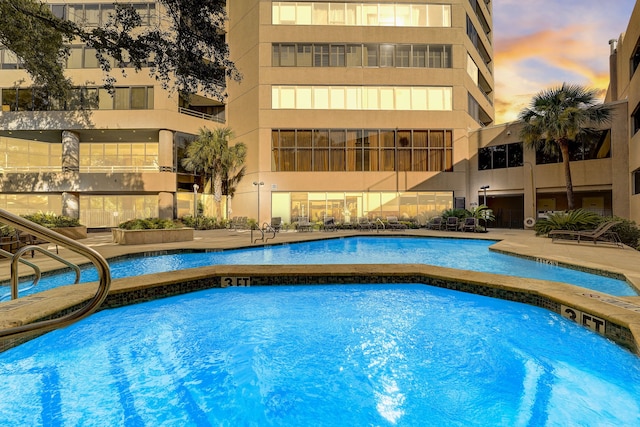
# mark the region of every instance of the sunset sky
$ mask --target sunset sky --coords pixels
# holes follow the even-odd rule
[[[492,0],[494,25],[494,56],[496,124],[508,122],[516,119],[519,111],[528,105],[533,95],[544,89],[558,86],[565,82],[601,89],[603,97],[609,82],[609,39],[617,39],[625,31],[636,0],[537,0],[533,1],[513,0]]]

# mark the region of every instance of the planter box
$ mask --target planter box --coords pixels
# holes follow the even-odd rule
[[[192,241],[194,237],[194,228],[164,229],[142,230],[126,230],[117,228],[113,228],[112,231],[113,242],[122,245],[132,245],[151,244],[177,242],[188,241]]]
[[[85,239],[87,238],[87,226],[77,226],[75,227],[68,227],[52,228],[51,230],[56,232],[64,236],[74,240]]]

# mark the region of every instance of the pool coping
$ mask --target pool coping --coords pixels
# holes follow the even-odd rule
[[[212,266],[118,279],[114,279],[108,296],[99,310],[121,307],[128,305],[205,289],[244,286],[355,284],[419,283],[532,305],[552,311],[602,335],[640,356],[640,305],[631,297],[613,297],[609,295],[562,283],[462,270],[418,264],[340,264],[336,265],[297,265],[277,266],[272,265]],[[94,282],[51,289],[38,294],[3,303],[0,307],[0,329],[61,316],[75,309],[93,296],[98,283]],[[22,338],[0,341],[0,352],[28,340]]]
[[[212,266],[113,280],[111,291],[101,309],[113,308],[203,289],[248,284],[255,286],[296,284],[363,283],[420,283],[524,303],[545,308],[572,320],[612,340],[640,356],[640,297],[618,297],[563,283],[469,271],[419,264],[394,264],[382,265],[360,264],[340,264],[336,265],[292,265]],[[94,295],[96,283],[61,287],[0,304],[0,329],[61,316],[75,310]],[[547,253],[542,257],[527,250],[526,245],[493,235],[417,235],[404,232],[371,236],[380,237],[388,235],[410,237],[478,238],[497,242],[489,248],[494,251],[617,278],[626,278],[626,282],[638,290],[638,276],[628,275],[628,271],[612,268],[603,268],[598,264],[566,262],[561,251],[560,256]],[[318,233],[305,239],[259,245],[239,244],[217,247],[190,245],[155,245],[151,252],[144,246],[128,248],[117,255],[109,256],[108,260],[170,253],[232,250],[297,243],[307,241],[372,235],[362,233],[336,234]],[[34,337],[0,340],[0,352]],[[610,252],[616,256],[621,252]]]

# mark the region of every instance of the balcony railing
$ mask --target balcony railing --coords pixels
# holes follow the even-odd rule
[[[178,112],[179,110],[179,113],[203,119],[220,123],[225,123],[225,120],[216,116],[203,113],[198,111],[187,109],[188,108],[179,107]]]

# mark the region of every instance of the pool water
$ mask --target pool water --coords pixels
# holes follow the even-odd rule
[[[64,329],[57,330],[0,354],[0,425],[17,426],[59,425],[64,426],[346,426],[640,426],[640,359],[611,342],[555,314],[536,307],[423,285],[398,285],[334,285],[212,289],[101,312]]]
[[[383,237],[362,237],[331,239],[309,242],[213,252],[182,253],[140,258],[131,258],[110,263],[112,277],[117,278],[222,264],[240,265],[341,264],[426,264],[468,270],[493,273],[568,283],[616,296],[636,296],[634,289],[624,281],[533,261],[490,251],[489,247],[496,241],[470,239]],[[20,294],[25,295],[52,287],[73,283],[75,275],[70,274],[43,278],[37,286]],[[95,270],[82,272],[82,281],[94,281],[98,279]],[[8,289],[6,295],[10,297]]]

